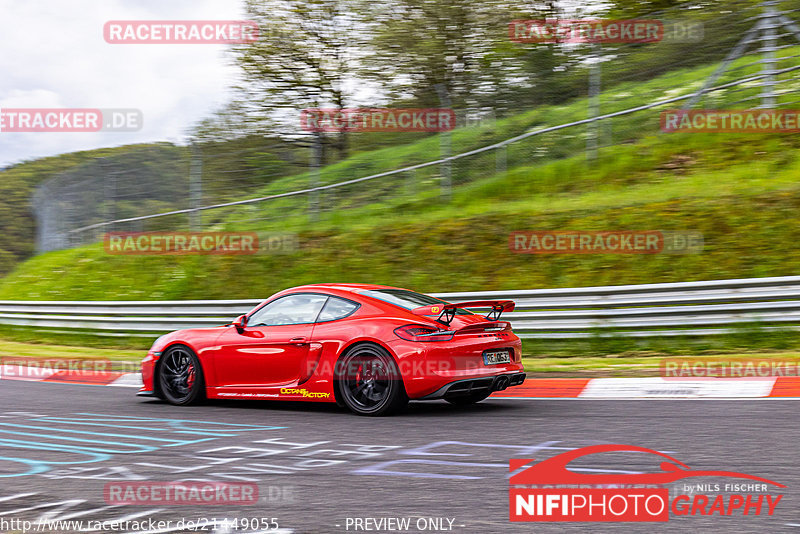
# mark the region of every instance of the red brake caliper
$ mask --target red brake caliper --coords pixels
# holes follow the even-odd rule
[[[195,371],[193,365],[190,364],[189,369],[189,371],[187,377],[187,388],[191,390],[193,386],[195,378]]]
[[[360,364],[357,370],[355,380],[356,384],[358,384],[362,381],[363,365],[364,364]]]

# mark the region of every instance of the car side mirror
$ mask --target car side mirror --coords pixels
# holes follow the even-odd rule
[[[236,329],[239,334],[242,334],[247,324],[247,315],[242,315],[237,317],[232,324]]]

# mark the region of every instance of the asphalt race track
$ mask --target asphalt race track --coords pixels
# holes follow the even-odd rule
[[[465,409],[440,402],[412,403],[405,414],[388,418],[362,418],[331,405],[269,402],[217,402],[185,409],[134,396],[134,390],[126,388],[1,381],[3,407],[0,413],[0,520],[35,520],[42,516],[98,521],[126,518],[197,521],[238,517],[275,519],[282,532],[369,532],[354,528],[355,518],[410,518],[410,532],[503,533],[512,532],[611,531],[672,532],[701,531],[756,532],[800,530],[800,482],[797,449],[799,435],[796,400],[582,400],[492,399]],[[773,516],[673,517],[666,523],[510,523],[508,517],[508,459],[513,458],[546,458],[568,449],[601,443],[636,445],[664,451],[693,468],[744,472],[768,478],[787,485]],[[107,506],[103,496],[104,484],[116,481],[169,481],[182,479],[256,482],[259,488],[259,504],[239,507]],[[606,460],[604,465],[583,464],[586,469],[614,469],[643,472],[659,466],[637,454]]]

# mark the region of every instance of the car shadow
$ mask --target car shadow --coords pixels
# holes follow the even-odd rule
[[[450,417],[457,415],[512,413],[525,409],[525,404],[506,400],[494,399],[488,399],[475,404],[463,406],[450,404],[445,401],[436,400],[432,401],[411,401],[407,407],[401,411],[388,417],[400,418],[405,417]],[[210,399],[192,407],[202,406],[224,408],[233,408],[241,410],[267,410],[275,412],[292,413],[310,413],[331,414],[347,416],[356,416],[345,407],[341,407],[334,403],[251,400]],[[167,402],[159,399],[148,398],[141,403],[148,405],[163,405],[170,406]]]

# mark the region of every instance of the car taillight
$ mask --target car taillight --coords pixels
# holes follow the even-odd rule
[[[420,342],[448,341],[453,338],[454,332],[445,330],[438,330],[434,328],[418,325],[407,325],[395,329],[394,331],[397,336],[406,340]]]

